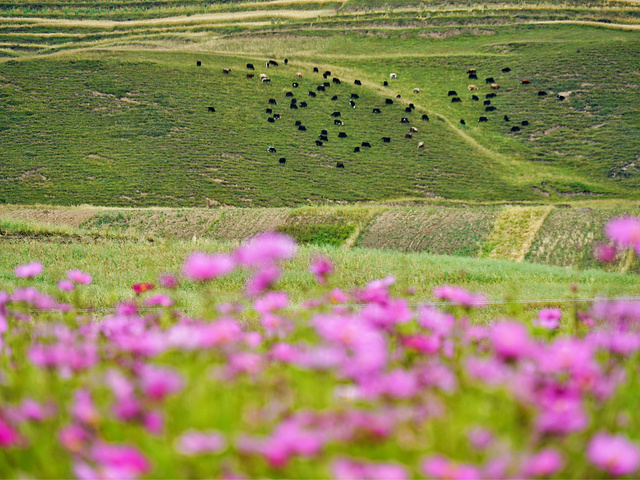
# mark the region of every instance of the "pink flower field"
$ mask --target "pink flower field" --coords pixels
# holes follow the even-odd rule
[[[296,244],[287,236],[266,232],[228,254],[195,252],[185,259],[181,272],[134,286],[135,301],[119,303],[103,311],[64,301],[93,281],[89,273],[74,269],[58,281],[59,299],[29,286],[47,267],[36,261],[14,268],[24,285],[0,296],[0,478],[136,479],[141,478],[266,478],[406,479],[597,478],[640,476],[640,416],[637,411],[640,388],[640,301],[602,298],[586,309],[541,308],[536,318],[501,317],[482,324],[473,317],[487,302],[485,295],[446,284],[433,290],[435,304],[417,304],[389,293],[395,278],[373,279],[361,288],[346,292],[332,282],[333,266],[328,258],[314,258],[308,273],[318,281],[302,303],[293,305],[286,291],[277,290],[282,264],[296,256]],[[607,248],[640,250],[637,219],[615,219],[606,229],[613,243]],[[246,272],[235,303],[219,303],[209,292],[219,278],[239,271]],[[202,293],[202,308],[180,311],[171,295],[179,285],[189,285]]]

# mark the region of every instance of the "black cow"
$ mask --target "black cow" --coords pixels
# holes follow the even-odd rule
[[[452,103],[460,103],[461,101],[462,100],[458,97],[453,97],[451,100]]]
[[[294,125],[296,126],[300,126],[302,123],[301,121],[297,120]]]
[[[412,134],[411,133],[407,133],[406,135],[405,133],[405,138],[411,139],[412,138]]]
[[[247,65],[246,63],[246,68],[250,70],[255,70],[254,65],[250,63],[248,63]]]
[[[429,118],[427,114],[423,114],[421,118],[424,121],[429,121]]]
[[[363,147],[371,148],[371,146],[369,142],[362,142],[361,145]]]
[[[503,119],[505,120],[503,121],[509,122],[510,120],[508,116],[506,115],[504,115]]]
[[[265,113],[270,114],[272,113],[272,109],[271,108],[267,108],[265,111]]]
[[[268,102],[268,104],[273,105],[277,105],[277,101],[274,99],[269,99]]]
[[[382,141],[385,143],[390,143],[391,139],[390,137],[382,137]]]
[[[477,74],[473,73],[471,74],[469,74],[468,78],[471,79],[476,80],[478,79]]]
[[[354,147],[354,153],[360,152],[360,147]]]
[[[354,79],[354,84],[359,86],[361,85],[361,81],[357,79],[355,81]]]
[[[323,142],[319,140],[316,140],[315,142],[316,146],[323,146]]]
[[[559,101],[564,101],[565,99],[565,97],[561,95],[558,95],[556,96]]]
[[[401,95],[399,94],[395,96],[397,97],[395,98],[400,99],[401,97]]]
[[[311,97],[316,97],[316,93],[312,91],[309,91],[308,94]]]
[[[291,103],[290,105],[290,109],[298,109],[298,107],[295,103]]]
[[[292,82],[292,87],[294,88],[298,88],[299,84],[295,82],[293,84]]]
[[[284,60],[285,65],[289,64],[288,63],[288,59],[286,57]]]
[[[385,103],[388,105],[389,105],[393,104],[393,100],[391,99],[385,99]]]
[[[406,124],[409,123],[409,119],[405,117],[402,117],[400,123]]]
[[[383,86],[388,86],[388,81],[384,81],[383,84]]]
[[[267,120],[269,123],[273,123],[275,122],[274,118],[270,117],[269,116]]]
[[[462,125],[466,125],[466,123],[463,118],[462,120],[461,118],[460,123]]]
[[[293,97],[293,92],[289,91],[285,93],[285,97]]]
[[[408,108],[415,109],[415,105],[412,103],[410,103],[409,106],[410,107]]]
[[[347,138],[347,134],[344,132],[339,132],[338,134],[338,138]]]
[[[325,129],[324,129],[322,130],[321,131],[321,135],[327,135],[328,133],[329,132]]]
[[[269,146],[267,150],[270,153],[274,153],[276,152],[276,148],[272,146]]]
[[[336,111],[331,114],[331,117],[337,118],[341,116],[341,113]]]
[[[281,119],[281,115],[279,114],[274,114],[273,116],[274,120],[278,120]]]
[[[472,97],[471,97],[473,101],[479,101],[479,97],[476,95],[472,95]]]
[[[345,124],[341,121],[342,120],[337,119],[334,120],[334,125],[341,126]]]
[[[299,125],[298,128],[299,131],[306,131],[306,127],[303,125]]]
[[[349,100],[349,104],[352,108],[356,108],[356,105],[354,101],[353,100]]]
[[[331,85],[331,83],[329,82],[324,82],[323,85],[325,88],[329,88]]]
[[[382,111],[378,108],[373,108],[373,113],[376,114],[380,114],[381,112]]]
[[[448,96],[457,96],[457,92],[452,90],[450,91],[448,91]]]
[[[510,131],[513,132],[517,132],[521,130],[520,127],[517,126],[513,126]]]
[[[279,159],[279,163],[282,164],[286,163],[286,158],[282,157]]]
[[[487,77],[489,78],[485,78],[485,82],[486,84],[495,83],[495,81],[493,77]]]
[[[300,103],[299,106],[301,108],[306,108],[308,106],[306,102],[305,103],[304,101]]]
[[[314,73],[318,73],[319,71],[318,67],[314,67],[313,70]]]
[[[483,103],[485,106],[490,105],[491,105],[491,100],[485,100]]]
[[[336,168],[340,168],[344,169],[345,168],[343,162],[337,162],[336,164]]]
[[[496,93],[487,93],[485,96],[485,98],[495,98],[497,96]]]
[[[488,122],[488,118],[483,116],[484,117],[480,117],[478,121],[479,122]]]
[[[329,71],[325,71],[323,74],[323,78],[325,78],[325,79],[329,77],[330,75],[331,77],[331,72]]]
[[[350,98],[353,99],[359,99],[359,95],[356,93],[351,93]]]
[[[215,108],[211,106],[209,106],[208,109],[209,112],[215,112]]]
[[[501,69],[502,73],[507,73],[511,71],[512,70],[508,67],[503,68],[502,71]]]
[[[197,66],[201,66],[201,61],[198,60],[196,63]]]
[[[338,99],[338,97],[339,96],[335,95],[330,99],[333,101],[339,100]]]
[[[521,123],[522,126],[528,126],[529,124],[530,123],[526,120],[523,120]]]
[[[405,110],[406,113],[411,113],[412,111],[413,110],[409,107],[406,107]]]
[[[496,110],[496,107],[494,106],[488,106],[486,107],[485,108],[485,112],[492,112]]]
[[[325,91],[325,87],[322,85],[318,85],[320,86],[317,86],[316,90],[319,91],[323,92]]]
[[[538,91],[538,96],[545,96],[548,94],[546,93],[548,92],[544,91],[540,90],[542,91]]]
[[[328,136],[326,135],[321,135],[320,134],[319,139],[323,141],[328,141]]]
[[[293,104],[296,104],[297,103],[297,99],[296,98],[292,98],[290,102]]]
[[[268,63],[273,66],[279,66],[279,65],[276,61],[272,60],[269,60]]]
[[[341,83],[340,79],[339,79],[335,77],[332,80],[333,83],[336,84],[341,84]]]

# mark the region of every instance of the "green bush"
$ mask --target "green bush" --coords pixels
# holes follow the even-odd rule
[[[287,234],[293,237],[299,244],[307,244],[324,245],[339,246],[354,232],[355,226],[351,224],[341,225],[321,224],[319,225],[287,225],[281,226],[276,229],[279,232]]]

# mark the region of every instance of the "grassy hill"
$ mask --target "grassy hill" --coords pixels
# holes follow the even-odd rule
[[[631,3],[611,2],[598,9],[589,1],[556,6],[540,3],[441,4],[413,2],[347,2],[261,2],[246,4],[179,2],[0,2],[0,166],[0,202],[129,206],[295,206],[304,204],[374,201],[402,198],[564,203],[581,197],[638,198],[640,164],[640,78],[634,62],[640,52],[637,9]],[[485,113],[486,77],[501,85],[491,103],[497,111]],[[290,110],[288,92],[309,107]],[[316,88],[335,76],[342,81],[319,93]],[[246,79],[246,63],[256,64],[255,78]],[[345,126],[336,126],[330,114],[338,110]],[[322,146],[315,145],[323,128],[329,132]],[[476,67],[479,80],[470,80],[465,72]],[[266,69],[263,63],[272,57],[281,65]],[[263,85],[256,77],[264,71],[272,81]],[[447,91],[455,90],[462,102],[452,103]],[[355,110],[347,104],[352,94],[358,95]],[[418,128],[411,139],[405,137],[411,127]],[[469,84],[477,84],[478,92],[466,91]],[[282,117],[272,123],[266,122],[275,113]],[[321,75],[327,69],[333,74],[325,80]],[[296,120],[307,128],[299,132]]]

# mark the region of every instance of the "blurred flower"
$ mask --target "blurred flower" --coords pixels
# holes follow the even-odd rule
[[[60,291],[71,291],[74,289],[74,285],[72,281],[67,279],[64,279],[59,281],[57,285]]]
[[[467,308],[481,308],[485,306],[487,301],[485,296],[480,293],[472,293],[462,288],[455,287],[448,285],[444,285],[439,287],[434,288],[433,293],[436,297]]]
[[[489,447],[493,443],[494,439],[493,433],[489,430],[484,428],[479,427],[475,427],[467,430],[467,436],[471,444],[475,449],[479,450],[483,450]]]
[[[267,313],[286,308],[288,305],[288,297],[286,293],[282,292],[269,292],[254,302],[254,309],[262,314]]]
[[[67,271],[67,278],[75,283],[84,285],[88,285],[92,282],[92,278],[90,274],[81,271],[76,269],[77,270],[71,270]]]
[[[259,271],[250,277],[246,284],[246,292],[248,296],[253,297],[260,295],[279,279],[281,274],[280,270],[276,265],[268,264],[261,267]]]
[[[608,238],[625,248],[634,248],[640,255],[640,219],[636,217],[628,216],[616,218],[608,222],[605,227],[605,232]]]
[[[173,289],[177,287],[178,286],[178,282],[175,276],[174,276],[170,274],[162,274],[159,279],[159,285],[163,288],[169,289]]]
[[[184,388],[184,382],[180,374],[169,368],[162,368],[147,364],[142,369],[140,373],[140,377],[142,389],[145,395],[155,400],[162,401],[167,395],[176,393]]]
[[[313,261],[309,268],[310,273],[315,274],[316,279],[319,284],[324,285],[327,283],[327,276],[333,271],[333,267],[331,261],[324,257],[318,255]]]
[[[545,477],[550,476],[558,472],[563,467],[564,463],[562,456],[557,450],[550,448],[546,448],[526,459],[523,468],[523,475],[529,477]]]
[[[202,432],[194,430],[189,430],[180,436],[176,441],[175,448],[180,454],[187,455],[193,455],[205,453],[218,453],[225,449],[226,445],[224,437],[219,432]]]
[[[71,408],[71,412],[74,419],[84,424],[93,425],[99,420],[100,416],[92,400],[90,392],[85,389],[79,389],[74,392],[74,400]]]
[[[594,254],[595,259],[600,262],[605,263],[611,263],[615,261],[617,254],[617,249],[614,245],[604,244],[601,243],[596,246]]]
[[[410,477],[409,473],[405,467],[396,463],[377,463],[361,461],[357,461],[347,458],[342,457],[336,459],[332,462],[331,469],[333,473],[333,478],[337,480],[405,480]]]
[[[0,447],[4,448],[14,446],[20,444],[20,437],[17,431],[10,425],[0,416]]]
[[[481,477],[479,469],[474,466],[460,463],[456,463],[440,455],[435,455],[423,460],[422,465],[422,472],[429,478],[445,480],[479,480]]]
[[[132,288],[137,295],[141,294],[146,292],[147,291],[154,289],[154,285],[150,283],[145,282],[132,285]]]
[[[20,265],[14,269],[14,273],[16,277],[23,278],[32,278],[37,276],[41,274],[44,269],[43,265],[39,262],[31,262],[31,263]]]
[[[196,281],[205,281],[220,277],[229,273],[235,268],[235,262],[229,255],[223,254],[215,254],[213,255],[202,252],[194,252],[186,259],[183,268],[183,273],[188,279]]]
[[[628,475],[636,473],[640,464],[640,451],[637,445],[629,441],[625,436],[619,435],[614,436],[603,432],[598,432],[591,440],[587,448],[587,454],[589,461],[601,469],[614,476]]]
[[[99,470],[101,470],[99,478],[118,478],[124,480],[137,478],[150,470],[150,465],[146,458],[134,447],[126,445],[118,445],[99,442],[93,446],[91,453],[93,460],[100,466]]]
[[[562,311],[558,308],[547,308],[539,311],[537,320],[536,318],[533,323],[538,326],[542,327],[546,329],[556,329],[559,325],[559,321],[562,316]]]
[[[526,356],[530,353],[531,343],[528,333],[525,327],[520,323],[504,321],[493,324],[491,328],[490,339],[497,354],[504,359],[517,359],[521,357]]]
[[[241,264],[247,266],[257,266],[267,264],[279,260],[287,260],[293,258],[296,252],[296,245],[294,240],[290,237],[281,233],[267,232],[253,238],[246,244],[236,250],[233,257]]]
[[[174,303],[171,298],[163,294],[158,294],[148,298],[145,302],[145,305],[150,306],[161,306],[167,308],[171,307]]]

